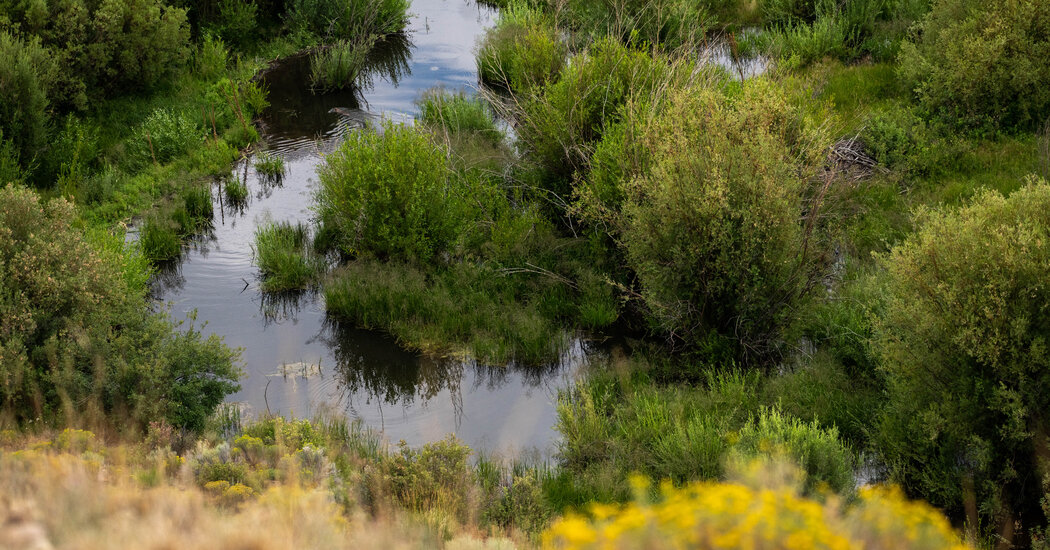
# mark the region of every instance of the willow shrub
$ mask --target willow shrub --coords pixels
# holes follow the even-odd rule
[[[959,515],[968,499],[974,500],[983,525],[1019,524],[1027,528],[1047,524],[1040,505],[1040,457],[1047,457],[1046,434],[1050,426],[1043,411],[1050,410],[1050,354],[1046,348],[1050,325],[1050,280],[1045,276],[1050,265],[1050,184],[1031,179],[1027,186],[1006,197],[991,191],[980,194],[971,204],[955,211],[922,212],[920,230],[882,259],[888,271],[885,313],[877,325],[876,345],[888,383],[889,398],[876,440],[894,479],[914,493]]]
[[[479,77],[482,82],[520,93],[555,80],[565,64],[567,49],[559,38],[557,28],[549,15],[524,3],[514,3],[501,11],[497,24],[486,32],[477,54],[477,65]]]
[[[632,114],[598,146],[591,174],[578,186],[579,210],[586,221],[606,229],[623,250],[627,265],[636,275],[642,299],[657,330],[715,355],[728,355],[744,360],[759,359],[774,351],[790,318],[819,271],[816,239],[811,239],[801,221],[807,182],[801,175],[806,172],[812,141],[801,118],[783,93],[767,81],[755,79],[731,96],[713,87],[694,86],[673,91],[657,114],[644,104],[642,114]]]
[[[32,191],[10,185],[0,190],[0,292],[0,401],[0,417],[15,424],[36,420],[82,423],[132,424],[164,419],[176,426],[198,431],[226,395],[237,389],[235,355],[215,336],[205,338],[191,327],[180,330],[163,315],[152,313],[146,298],[145,259],[128,253],[119,238],[74,227],[76,213],[72,204],[60,198],[43,205]]]
[[[450,169],[445,150],[426,132],[413,127],[387,122],[377,131],[366,130],[352,133],[335,152],[327,155],[319,173],[320,186],[317,195],[317,210],[325,233],[336,248],[345,256],[370,255],[386,258],[429,260],[437,253],[450,249],[470,215],[468,203],[460,193],[459,182]]]
[[[1032,128],[1043,122],[1050,109],[1050,58],[1050,4],[1042,0],[1021,0],[1001,2],[985,2],[977,0],[936,0],[932,10],[920,23],[915,38],[902,46],[899,72],[901,77],[911,83],[920,102],[928,111],[950,125],[968,129],[985,130]]]
[[[37,40],[22,40],[4,31],[0,31],[0,59],[4,60],[0,67],[0,132],[12,145],[12,157],[25,168],[30,165],[46,144],[48,118],[47,111],[49,106],[48,89],[52,78],[53,66],[47,52]]]
[[[672,66],[667,58],[631,49],[607,37],[595,42],[565,69],[560,79],[522,102],[517,130],[521,146],[527,158],[542,169],[550,187],[556,192],[567,192],[566,183],[574,173],[586,169],[595,146],[608,128],[620,120],[621,111],[631,97],[649,97],[656,87],[667,82],[672,77]]]

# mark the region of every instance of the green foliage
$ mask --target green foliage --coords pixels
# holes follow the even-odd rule
[[[535,472],[530,470],[520,475],[514,475],[508,485],[498,487],[493,499],[483,510],[481,521],[486,524],[498,526],[504,529],[515,527],[528,534],[536,534],[548,525],[551,519],[551,511],[546,504],[543,493],[541,483]]]
[[[615,1],[591,0],[571,0],[565,3],[566,18],[571,28],[580,34],[592,36],[608,36],[623,42],[646,44],[672,49],[682,46],[691,46],[703,43],[707,33],[721,23],[729,23],[729,21],[718,21],[717,17],[740,11],[738,0],[619,0]]]
[[[560,447],[561,466],[584,483],[572,491],[595,491],[588,480],[599,480],[612,486],[621,485],[628,474],[639,473],[656,478],[669,478],[677,482],[722,479],[728,458],[783,454],[799,463],[808,475],[807,489],[816,489],[823,482],[839,491],[852,488],[853,452],[839,440],[835,428],[826,429],[785,416],[777,410],[766,410],[761,407],[758,393],[759,377],[754,374],[716,373],[708,371],[705,384],[698,388],[665,388],[646,383],[618,382],[602,377],[593,378],[560,396],[558,406],[558,429],[564,438]]]
[[[1042,123],[1050,109],[1050,66],[1045,62],[1050,56],[1050,4],[1041,0],[1023,0],[1004,2],[982,2],[975,0],[935,0],[932,10],[919,25],[915,39],[904,43],[900,58],[900,76],[913,86],[919,102],[931,114],[948,124],[959,128],[990,131],[1018,128],[1031,129]]]
[[[402,506],[415,511],[441,510],[463,520],[468,510],[468,494],[471,478],[467,460],[472,450],[451,435],[445,440],[426,444],[418,451],[408,447],[402,440],[398,454],[393,455],[386,466],[385,479],[389,484],[393,495]]]
[[[71,204],[61,199],[42,205],[33,192],[9,185],[0,191],[0,277],[0,314],[5,321],[0,327],[0,403],[5,418],[20,423],[36,419],[59,422],[91,419],[120,426],[124,422],[137,426],[162,418],[174,425],[197,431],[225,395],[236,390],[237,370],[232,363],[236,356],[215,337],[203,338],[197,330],[179,328],[163,315],[151,313],[146,303],[145,266],[140,258],[128,254],[119,238],[102,234],[89,238],[73,225],[76,215]]]
[[[181,243],[178,226],[170,220],[159,215],[152,215],[147,217],[140,230],[139,241],[141,251],[146,258],[155,263],[175,259],[181,255]]]
[[[1050,293],[1045,267],[1050,263],[1050,185],[1034,179],[1007,198],[993,191],[982,192],[971,204],[954,211],[921,211],[921,229],[882,259],[888,272],[885,311],[877,326],[876,345],[889,386],[888,400],[877,438],[878,447],[895,481],[934,504],[959,513],[968,501],[975,503],[982,523],[998,530],[1002,521],[1033,527],[1046,524],[1039,505],[1039,460],[1045,451],[1047,427],[1044,413],[1050,405],[1050,368],[1046,337],[1050,330]]]
[[[543,363],[555,359],[567,339],[556,322],[543,314],[540,303],[526,301],[515,294],[513,285],[490,269],[465,263],[452,266],[448,271],[429,278],[424,272],[407,265],[357,261],[337,271],[324,288],[325,306],[329,314],[360,327],[387,330],[404,346],[431,352],[465,351],[482,362],[503,363],[513,360],[529,364]]]
[[[225,44],[221,38],[217,38],[210,34],[206,34],[199,42],[194,60],[196,73],[202,78],[209,79],[215,79],[225,74],[229,59],[229,54]]]
[[[549,16],[543,12],[523,2],[517,2],[502,10],[495,27],[487,30],[478,51],[476,59],[479,78],[482,82],[517,92],[523,92],[555,80],[565,64],[567,49],[558,36],[558,30]]]
[[[223,192],[226,202],[235,207],[242,206],[247,202],[248,196],[248,189],[246,183],[235,176],[225,181],[223,185]]]
[[[254,169],[260,174],[271,180],[278,180],[282,178],[285,172],[284,158],[277,154],[268,152],[264,152],[257,155],[254,162]]]
[[[165,163],[183,154],[193,147],[198,146],[203,142],[205,134],[199,125],[196,118],[164,108],[160,108],[151,113],[143,122],[137,133],[136,139],[137,155],[141,160],[148,162],[154,159],[159,163]]]
[[[745,457],[759,456],[777,451],[796,462],[806,474],[804,491],[814,492],[823,486],[829,487],[838,494],[852,490],[854,484],[853,469],[855,461],[852,451],[839,440],[837,428],[822,429],[816,421],[808,423],[784,415],[775,409],[763,412],[756,418],[751,419],[738,431],[738,437],[733,449]]]
[[[331,231],[337,248],[345,255],[373,254],[379,257],[429,259],[452,246],[467,218],[466,203],[457,187],[459,182],[450,171],[445,153],[426,133],[409,126],[385,123],[381,132],[367,130],[351,133],[336,151],[326,156],[324,165],[319,169],[320,188],[317,195],[317,210],[326,231]]]
[[[574,58],[573,63],[565,69],[560,80],[544,88],[542,93],[524,99],[517,130],[526,158],[539,165],[545,172],[544,184],[556,192],[566,193],[565,181],[588,164],[591,152],[607,128],[618,122],[622,109],[631,97],[647,98],[660,86],[672,78],[672,69],[667,58],[632,50],[609,38],[603,38],[591,45],[586,52]]]
[[[218,5],[218,12],[214,22],[210,27],[224,41],[239,47],[243,47],[254,38],[253,36],[256,32],[258,7],[255,1],[227,0],[221,0]]]
[[[4,60],[0,67],[0,134],[6,137],[12,149],[13,161],[24,167],[29,167],[46,144],[49,100],[48,96],[51,74],[54,70],[52,61],[37,40],[24,41],[10,34],[5,30],[0,30],[0,59]]]
[[[285,16],[286,25],[294,31],[311,33],[324,38],[351,39],[373,35],[382,36],[402,31],[408,20],[407,12],[409,1],[403,0],[290,0]]]
[[[270,292],[274,292],[306,289],[317,281],[324,269],[324,263],[322,259],[315,256],[311,250],[308,227],[301,223],[293,225],[289,222],[267,224],[257,229],[255,235],[255,263],[259,266],[262,278],[262,290]]]
[[[426,92],[419,101],[420,120],[428,126],[441,129],[449,134],[467,134],[476,136],[495,143],[503,141],[503,133],[498,129],[492,112],[485,100],[477,96],[469,97],[461,92],[452,93],[439,89]]]
[[[328,92],[353,88],[357,83],[358,77],[362,71],[375,41],[371,36],[352,40],[342,40],[321,48],[311,55],[310,62],[310,80],[312,89],[318,92]]]
[[[642,298],[656,327],[672,338],[679,338],[713,356],[728,354],[746,360],[765,357],[774,352],[788,321],[819,270],[814,243],[799,222],[805,183],[798,175],[804,171],[810,143],[799,113],[793,111],[784,93],[764,80],[747,82],[738,96],[728,97],[718,90],[700,87],[676,91],[646,129],[632,130],[630,126],[599,146],[599,166],[579,191],[582,213],[591,223],[604,225],[620,246],[640,285]]]

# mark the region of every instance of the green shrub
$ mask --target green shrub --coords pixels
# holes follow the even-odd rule
[[[226,42],[237,46],[242,47],[255,38],[257,23],[257,13],[258,7],[255,1],[246,2],[239,0],[222,0],[218,5],[218,12],[215,22],[211,25],[211,29]]]
[[[469,97],[462,93],[452,93],[439,89],[426,92],[419,101],[420,119],[426,125],[441,129],[450,134],[467,134],[477,136],[492,142],[499,143],[503,138],[503,133],[498,129],[490,107],[481,97]]]
[[[799,219],[806,182],[798,175],[805,172],[806,141],[798,113],[792,111],[783,93],[764,80],[746,82],[739,96],[727,97],[715,89],[699,87],[673,91],[662,110],[645,129],[628,129],[629,134],[612,133],[611,142],[600,144],[598,158],[605,159],[579,191],[585,220],[604,225],[623,250],[627,264],[636,274],[643,300],[656,327],[665,334],[682,339],[713,357],[724,354],[744,360],[760,359],[775,351],[788,321],[817,273],[816,243],[809,243]]]
[[[632,50],[609,38],[603,38],[590,46],[586,52],[575,57],[558,81],[545,88],[542,93],[525,99],[519,118],[518,136],[527,158],[539,165],[545,172],[553,191],[565,193],[565,180],[588,165],[591,151],[606,129],[618,121],[623,107],[631,97],[647,98],[662,84],[671,78],[672,68],[666,58]]]
[[[409,448],[402,440],[399,453],[394,455],[386,466],[385,480],[389,483],[393,495],[402,506],[415,511],[440,511],[451,514],[460,521],[465,520],[468,512],[469,490],[472,486],[467,460],[471,452],[470,448],[460,442],[454,435],[450,435],[446,440],[425,444],[419,451]]]
[[[183,114],[179,114],[169,109],[159,108],[151,113],[143,122],[137,133],[136,140],[139,158],[148,161],[155,159],[158,163],[165,163],[181,155],[193,147],[198,146],[204,141],[205,133],[200,127],[196,118]]]
[[[487,31],[480,45],[476,58],[479,78],[482,82],[517,92],[523,92],[555,80],[565,64],[567,49],[559,38],[557,29],[551,19],[543,12],[524,3],[515,3],[502,11],[495,26]]]
[[[215,337],[204,338],[193,327],[179,328],[164,315],[151,313],[146,296],[146,266],[142,258],[128,253],[120,236],[94,231],[86,232],[74,226],[76,215],[73,205],[62,199],[41,204],[34,192],[9,185],[0,190],[0,254],[5,260],[0,266],[0,315],[5,321],[0,328],[0,407],[5,420],[21,423],[32,421],[76,422],[95,421],[119,427],[130,425],[141,428],[151,420],[164,419],[173,425],[197,431],[224,396],[236,390],[238,372],[232,363],[236,356]]]
[[[360,39],[339,41],[320,49],[310,56],[310,80],[312,89],[318,92],[328,92],[353,88],[357,83],[358,77],[364,68],[368,55],[374,44],[374,39],[370,37]]]
[[[335,244],[344,255],[373,254],[382,257],[416,258],[426,260],[451,247],[467,217],[466,204],[457,187],[457,179],[452,176],[445,153],[425,132],[408,126],[385,123],[381,132],[368,130],[351,133],[336,151],[326,156],[324,165],[319,169],[320,187],[317,196],[317,209],[325,230],[333,232]]]
[[[928,112],[949,124],[961,128],[988,130],[1035,127],[1043,121],[1050,109],[1050,64],[1045,63],[1050,56],[1050,4],[1042,0],[1021,0],[1005,2],[983,2],[976,0],[935,0],[932,10],[919,25],[915,39],[902,45],[899,75],[912,85],[921,104]]]
[[[1003,521],[1032,528],[1047,524],[1039,505],[1042,494],[1035,480],[1041,477],[1046,447],[1046,419],[1042,411],[1050,409],[1050,359],[1046,342],[1050,320],[1050,282],[1045,275],[1050,256],[1050,185],[1034,179],[1007,198],[993,191],[983,192],[969,205],[953,211],[921,211],[921,229],[882,259],[887,270],[886,310],[876,327],[876,348],[889,384],[888,399],[876,442],[893,478],[914,493],[959,515],[968,503],[976,504],[980,523],[1000,533]]]
[[[768,455],[778,450],[799,465],[807,473],[803,490],[812,493],[825,486],[837,493],[850,492],[854,487],[854,469],[855,460],[852,451],[839,440],[837,429],[833,427],[826,429],[821,428],[816,422],[808,423],[782,415],[778,410],[762,411],[759,416],[748,421],[739,431],[734,447],[736,452],[746,457]]]
[[[260,267],[263,291],[274,292],[305,289],[316,282],[324,267],[323,260],[315,256],[311,250],[308,227],[301,223],[293,225],[289,222],[267,224],[257,229],[255,235],[255,263]]]
[[[225,44],[221,38],[217,38],[210,34],[206,34],[199,42],[197,51],[195,57],[195,66],[197,74],[202,78],[207,79],[215,79],[225,74],[228,64],[229,54]]]
[[[29,167],[46,144],[49,100],[48,90],[53,68],[48,54],[37,41],[24,41],[4,31],[0,31],[0,59],[4,60],[0,67],[0,132],[12,146],[15,160],[23,167]]]

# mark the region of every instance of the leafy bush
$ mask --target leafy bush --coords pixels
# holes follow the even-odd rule
[[[920,23],[915,39],[902,45],[899,75],[911,83],[920,102],[927,111],[949,124],[962,128],[985,130],[1032,128],[1041,123],[1050,109],[1050,66],[1045,62],[1050,56],[1050,4],[1041,0],[1022,0],[1006,2],[982,2],[975,0],[935,0],[932,11]]]
[[[382,257],[416,258],[426,260],[451,247],[466,219],[465,202],[458,192],[444,152],[426,133],[408,126],[385,123],[381,133],[369,130],[351,133],[337,151],[326,156],[324,165],[319,170],[320,188],[317,195],[317,210],[326,230],[335,235],[334,243],[344,255],[372,254]]]
[[[587,51],[574,58],[572,64],[564,70],[561,79],[545,88],[542,93],[526,99],[519,117],[518,135],[527,158],[539,165],[547,174],[546,180],[554,180],[549,185],[557,192],[565,192],[564,183],[575,172],[587,167],[592,148],[601,138],[605,129],[617,122],[622,109],[631,97],[648,97],[656,87],[671,78],[672,69],[666,58],[632,50],[609,38],[603,38],[590,46]]]
[[[476,57],[479,78],[485,83],[517,92],[523,92],[555,80],[565,63],[567,49],[559,38],[557,28],[547,14],[524,3],[515,3],[501,11],[496,26],[486,31]]]
[[[971,204],[956,211],[922,212],[920,230],[883,259],[888,272],[885,312],[877,326],[876,345],[888,381],[889,397],[878,435],[878,445],[894,479],[932,503],[959,514],[969,498],[977,505],[981,523],[997,528],[1002,521],[1034,528],[1047,523],[1040,507],[1039,475],[1045,450],[1046,420],[1042,412],[1050,408],[1050,356],[1047,352],[1050,293],[1046,271],[1050,256],[1050,185],[1031,179],[1027,186],[1006,198],[993,191],[982,192]]]
[[[20,423],[33,420],[81,422],[92,420],[120,425],[123,419],[138,426],[162,418],[177,426],[197,431],[225,395],[236,390],[237,371],[232,362],[236,356],[214,336],[205,339],[191,327],[181,330],[163,315],[151,313],[146,298],[146,266],[142,257],[130,255],[118,236],[84,232],[73,226],[76,215],[73,205],[61,199],[42,205],[33,192],[9,185],[0,191],[0,256],[6,259],[0,266],[0,319],[0,408],[5,419]]]
[[[467,511],[471,477],[467,461],[472,450],[450,434],[446,440],[425,444],[421,450],[410,449],[402,440],[399,453],[392,457],[386,468],[385,478],[390,485],[393,495],[402,506],[419,512],[433,510],[451,514],[462,521]]]
[[[159,163],[165,163],[177,157],[191,148],[200,144],[204,141],[205,133],[200,127],[196,119],[166,108],[159,108],[151,113],[142,124],[138,131],[136,140],[139,152],[139,157],[148,161],[154,159]]]
[[[14,160],[24,167],[28,167],[45,146],[48,119],[47,112],[49,106],[48,89],[53,69],[52,62],[47,53],[36,40],[24,41],[4,31],[0,31],[0,59],[4,60],[0,67],[0,132],[13,147]]]
[[[647,128],[632,128],[633,120],[644,120],[649,114],[636,115],[599,147],[595,171],[579,190],[581,210],[588,222],[607,227],[611,237],[619,243],[641,287],[641,295],[655,326],[666,335],[683,340],[710,355],[727,355],[745,360],[758,359],[774,352],[793,311],[819,271],[815,249],[800,223],[805,182],[798,176],[807,170],[799,160],[808,157],[805,130],[783,93],[764,80],[746,82],[740,95],[728,98],[716,89],[698,87],[674,91]]]
[[[316,281],[323,270],[323,261],[312,254],[308,229],[303,223],[294,225],[288,222],[268,224],[257,229],[255,235],[255,263],[259,266],[262,278],[262,287],[264,291],[284,291],[305,289]]]

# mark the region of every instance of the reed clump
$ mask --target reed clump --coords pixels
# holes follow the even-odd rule
[[[324,260],[313,252],[308,228],[304,223],[279,222],[266,225],[256,230],[254,251],[256,264],[260,270],[263,290],[269,292],[304,290],[315,284],[323,273],[325,265]]]

